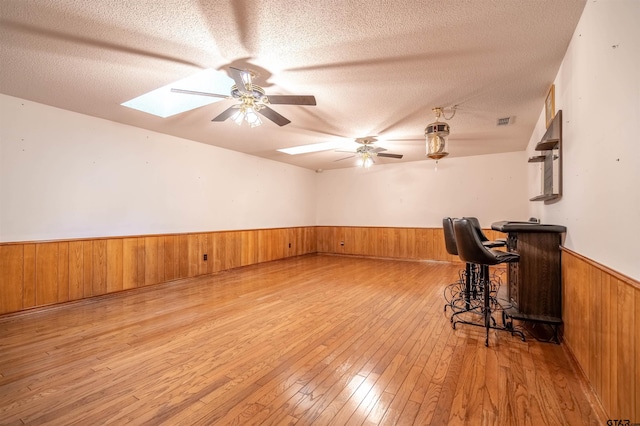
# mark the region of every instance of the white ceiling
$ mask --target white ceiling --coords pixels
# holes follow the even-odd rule
[[[524,150],[583,9],[586,0],[326,0],[321,2],[268,0],[1,0],[0,5],[0,92],[77,112],[312,169],[354,167],[354,160],[334,161],[346,155],[332,150],[293,156],[275,151],[280,148],[375,135],[391,141],[379,143],[391,152],[405,155],[403,159],[378,158],[379,163],[424,160],[425,156],[424,127],[435,119],[431,108],[460,105],[451,125],[450,149],[451,157]],[[219,123],[210,120],[234,103],[226,100],[164,119],[119,105],[123,102],[207,68],[225,70],[230,66],[254,71],[268,94],[316,95],[317,106],[275,105],[271,108],[293,121],[282,128],[267,120],[258,128],[239,127],[230,120]],[[496,127],[496,118],[515,116],[513,125]]]

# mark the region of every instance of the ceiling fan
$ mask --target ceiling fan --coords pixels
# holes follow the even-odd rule
[[[226,95],[172,88],[171,92],[236,100],[241,102],[230,107],[211,120],[218,122],[231,118],[240,126],[244,120],[253,128],[262,124],[259,114],[280,126],[288,125],[291,121],[269,107],[268,104],[281,104],[315,106],[316,102],[315,97],[310,95],[273,95],[267,96],[263,88],[253,83],[255,75],[252,71],[229,67],[229,73],[235,82],[230,91],[230,95]]]
[[[368,168],[372,166],[375,162],[374,157],[382,157],[398,159],[404,158],[402,154],[385,153],[386,149],[381,147],[375,147],[374,144],[378,138],[371,136],[366,137],[355,139],[355,142],[361,145],[356,150],[353,155],[336,160],[334,161],[340,161],[351,158],[358,157],[357,165],[361,167]],[[339,152],[353,152],[351,151],[336,151]]]

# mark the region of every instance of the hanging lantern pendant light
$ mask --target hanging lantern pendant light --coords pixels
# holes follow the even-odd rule
[[[447,150],[447,141],[450,131],[450,126],[446,123],[438,121],[443,112],[441,107],[437,107],[432,110],[436,115],[436,121],[430,124],[425,128],[426,148],[427,149],[426,156],[432,159],[438,160],[445,157],[449,154]],[[455,112],[455,106],[454,108],[454,114]]]

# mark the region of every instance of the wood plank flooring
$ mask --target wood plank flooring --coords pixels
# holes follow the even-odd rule
[[[460,263],[398,261],[314,255],[250,266],[205,277],[104,296],[64,306],[0,317],[0,425],[41,424],[71,425],[120,424],[249,425],[253,424],[344,425],[442,425],[446,424],[529,425],[596,425],[601,423],[561,346],[521,339],[502,332],[491,332],[489,348],[484,347],[483,329],[461,325],[454,331],[444,313],[443,286],[455,280]]]

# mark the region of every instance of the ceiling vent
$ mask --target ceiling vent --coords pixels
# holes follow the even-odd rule
[[[506,126],[513,123],[515,121],[515,117],[513,116],[509,116],[511,117],[498,118],[497,121],[497,126]]]

